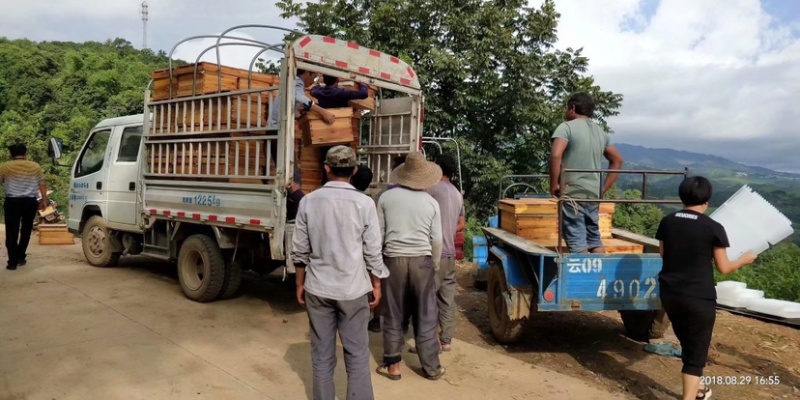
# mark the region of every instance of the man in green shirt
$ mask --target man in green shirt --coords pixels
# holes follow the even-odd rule
[[[601,180],[600,173],[584,172],[572,172],[564,174],[564,188],[560,187],[560,176],[562,169],[602,169],[602,156],[609,160],[609,170],[619,170],[624,160],[618,151],[611,143],[609,134],[603,131],[591,118],[595,109],[595,102],[589,93],[579,92],[571,96],[567,102],[566,121],[558,126],[552,136],[552,146],[550,158],[550,192],[553,197],[566,197],[578,199],[599,199],[612,187],[617,178],[617,173],[609,173],[601,189]],[[599,229],[599,203],[579,203],[577,209],[567,202],[563,202],[562,234],[571,253],[605,253]]]

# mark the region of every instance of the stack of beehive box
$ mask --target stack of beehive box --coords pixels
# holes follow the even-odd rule
[[[328,109],[335,116],[334,124],[327,124],[316,113],[307,113],[296,122],[295,134],[298,165],[301,171],[303,191],[307,193],[321,186],[324,174],[323,167],[324,157],[328,149],[336,145],[348,145],[355,150],[358,149],[362,110],[375,110],[375,89],[368,86],[368,98],[361,100],[351,100],[348,107]],[[340,82],[338,86],[350,89],[358,90],[361,83],[355,82]],[[305,94],[316,102],[308,88]]]
[[[210,132],[204,137],[244,137],[265,135],[269,118],[270,96],[275,103],[277,96],[277,90],[269,92],[264,92],[177,102],[156,106],[153,111],[153,132],[157,134]],[[266,140],[237,140],[229,142],[227,148],[217,148],[217,143],[188,143],[172,147],[167,154],[167,145],[150,146],[156,159],[155,172],[213,175],[233,174],[249,176],[264,174],[267,166],[267,154],[270,148]],[[152,101],[178,99],[217,93],[277,86],[280,81],[278,76],[249,72],[245,70],[223,66],[212,63],[203,62],[173,68],[171,81],[169,69],[160,70],[152,72],[153,84]],[[247,178],[229,178],[229,183],[260,183],[259,179]],[[236,129],[248,129],[248,131],[226,134],[212,133]],[[270,165],[274,172],[274,159]],[[270,147],[277,146],[274,140]]]
[[[558,227],[557,200],[550,198],[525,198],[521,199],[508,199],[500,200],[499,205],[500,228],[543,246],[554,250],[558,244]],[[603,243],[608,253],[642,253],[643,246],[612,237],[612,220],[615,207],[614,203],[600,203],[599,226]],[[562,240],[562,249],[566,249],[566,245]],[[569,204],[565,203],[567,207],[573,207]]]

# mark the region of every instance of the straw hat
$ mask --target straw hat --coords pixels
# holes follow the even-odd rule
[[[401,186],[407,187],[411,189],[422,190],[429,188],[437,184],[442,179],[442,170],[437,164],[426,160],[421,152],[412,152],[407,157],[405,162],[393,170],[391,174],[391,181]]]

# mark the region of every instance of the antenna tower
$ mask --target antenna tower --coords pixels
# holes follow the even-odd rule
[[[143,26],[143,41],[142,48],[147,50],[147,23],[149,18],[148,5],[146,1],[141,2],[141,11]]]

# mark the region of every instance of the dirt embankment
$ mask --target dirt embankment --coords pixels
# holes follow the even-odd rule
[[[488,319],[486,293],[473,288],[471,275],[472,263],[459,263],[457,302],[459,307],[459,323],[456,336],[462,340],[507,354],[535,365],[542,366],[586,380],[614,391],[627,392],[641,399],[674,399],[679,397],[681,385],[680,376],[681,361],[677,359],[653,355],[643,350],[643,344],[626,338],[623,334],[622,322],[616,312],[589,313],[583,312],[539,313],[527,322],[524,338],[514,345],[500,346],[492,337]],[[715,379],[714,398],[743,400],[756,399],[800,399],[800,330],[736,315],[719,310],[708,365],[704,374]],[[678,342],[670,328],[664,340]]]

